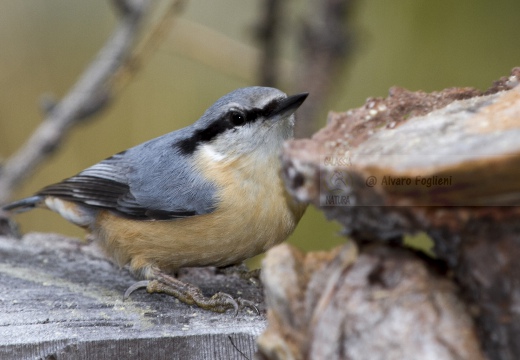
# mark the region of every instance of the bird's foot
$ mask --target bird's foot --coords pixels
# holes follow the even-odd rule
[[[208,298],[204,296],[199,288],[191,284],[183,282],[171,276],[162,273],[158,273],[156,279],[137,282],[128,288],[124,295],[125,301],[134,291],[145,287],[148,293],[164,293],[173,296],[182,302],[191,305],[195,304],[203,309],[221,313],[225,312],[232,308],[236,316],[238,313],[239,309],[250,308],[258,314],[260,313],[253,302],[239,298],[235,299],[230,295],[222,292],[219,292]]]

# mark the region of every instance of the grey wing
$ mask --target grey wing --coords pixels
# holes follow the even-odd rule
[[[213,184],[206,182],[197,171],[192,168],[185,157],[177,153],[170,147],[162,146],[165,141],[158,138],[149,142],[115,155],[83,171],[77,175],[43,189],[36,195],[49,195],[97,208],[107,209],[127,217],[146,220],[159,220],[179,218],[209,213],[216,209],[216,189]]]

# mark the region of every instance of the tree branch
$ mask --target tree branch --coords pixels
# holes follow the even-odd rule
[[[6,202],[13,191],[25,179],[34,172],[38,165],[50,156],[61,143],[72,127],[83,120],[90,117],[106,107],[112,97],[114,83],[131,60],[135,61],[135,56],[131,58],[131,51],[137,37],[144,18],[150,6],[150,0],[112,0],[121,18],[111,36],[95,58],[66,96],[57,104],[49,108],[45,119],[30,137],[20,150],[10,157],[0,169],[0,204]],[[180,1],[173,1],[174,6]]]
[[[279,46],[281,30],[281,21],[284,17],[283,10],[283,1],[277,0],[263,0],[264,7],[262,8],[263,13],[259,23],[257,25],[256,35],[262,49],[259,67],[259,81],[261,85],[266,86],[277,87],[279,80]]]
[[[302,31],[301,49],[302,53],[302,63],[296,85],[297,89],[308,91],[310,96],[300,108],[298,120],[295,126],[295,137],[300,138],[309,136],[316,130],[315,121],[317,113],[323,106],[337,80],[339,73],[345,64],[345,61],[352,51],[351,40],[353,36],[348,18],[356,1],[350,0],[310,0],[311,10],[304,23]]]

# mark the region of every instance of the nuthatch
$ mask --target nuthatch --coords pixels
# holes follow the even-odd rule
[[[295,202],[286,192],[280,176],[280,154],[283,142],[292,136],[295,118],[293,114],[306,98],[308,93],[289,96],[274,88],[250,87],[236,90],[220,98],[192,125],[151,140],[116,154],[59,183],[47,186],[33,196],[4,206],[5,210],[25,211],[35,207],[46,208],[58,213],[67,220],[85,229],[99,241],[106,252],[121,266],[128,265],[135,275],[148,280],[136,283],[127,290],[125,297],[138,288],[145,287],[149,293],[163,292],[176,297],[186,303],[219,312],[238,308],[239,304],[230,295],[220,292],[209,298],[204,297],[199,289],[192,285],[184,283],[167,274],[180,268],[208,266],[222,267],[237,264],[285,240],[293,231],[305,210],[305,205]],[[241,305],[252,305],[242,299]]]

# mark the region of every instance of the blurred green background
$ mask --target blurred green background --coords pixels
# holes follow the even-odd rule
[[[220,0],[209,1],[191,0],[152,57],[111,106],[96,119],[74,129],[56,156],[39,168],[33,177],[23,184],[15,197],[27,196],[47,184],[61,180],[121,150],[191,123],[220,96],[236,88],[256,84],[258,52],[253,34],[262,1]],[[346,63],[341,77],[336,80],[334,93],[325,107],[335,111],[344,111],[361,105],[367,97],[385,96],[391,86],[398,85],[413,90],[432,91],[454,86],[470,86],[484,89],[501,76],[508,75],[511,68],[520,65],[520,47],[518,43],[520,32],[520,1],[452,0],[367,0],[357,2],[351,19],[354,32],[354,54]],[[65,94],[108,37],[116,22],[113,10],[107,0],[3,0],[0,4],[0,156],[6,158],[20,146],[42,119],[39,102],[43,94],[50,94],[59,99]],[[304,249],[327,249],[343,241],[338,234],[340,226],[327,222],[319,211],[310,207],[290,242]],[[301,28],[302,19],[307,16],[307,0],[287,1],[287,17],[283,25],[284,60],[289,68],[296,68],[299,58],[295,43]],[[18,216],[24,232],[34,231],[55,232],[82,237],[83,232],[51,212],[35,211]],[[298,76],[296,71],[283,79],[282,91],[292,92],[290,80]],[[326,111],[322,111],[318,120],[323,127],[326,120]]]

